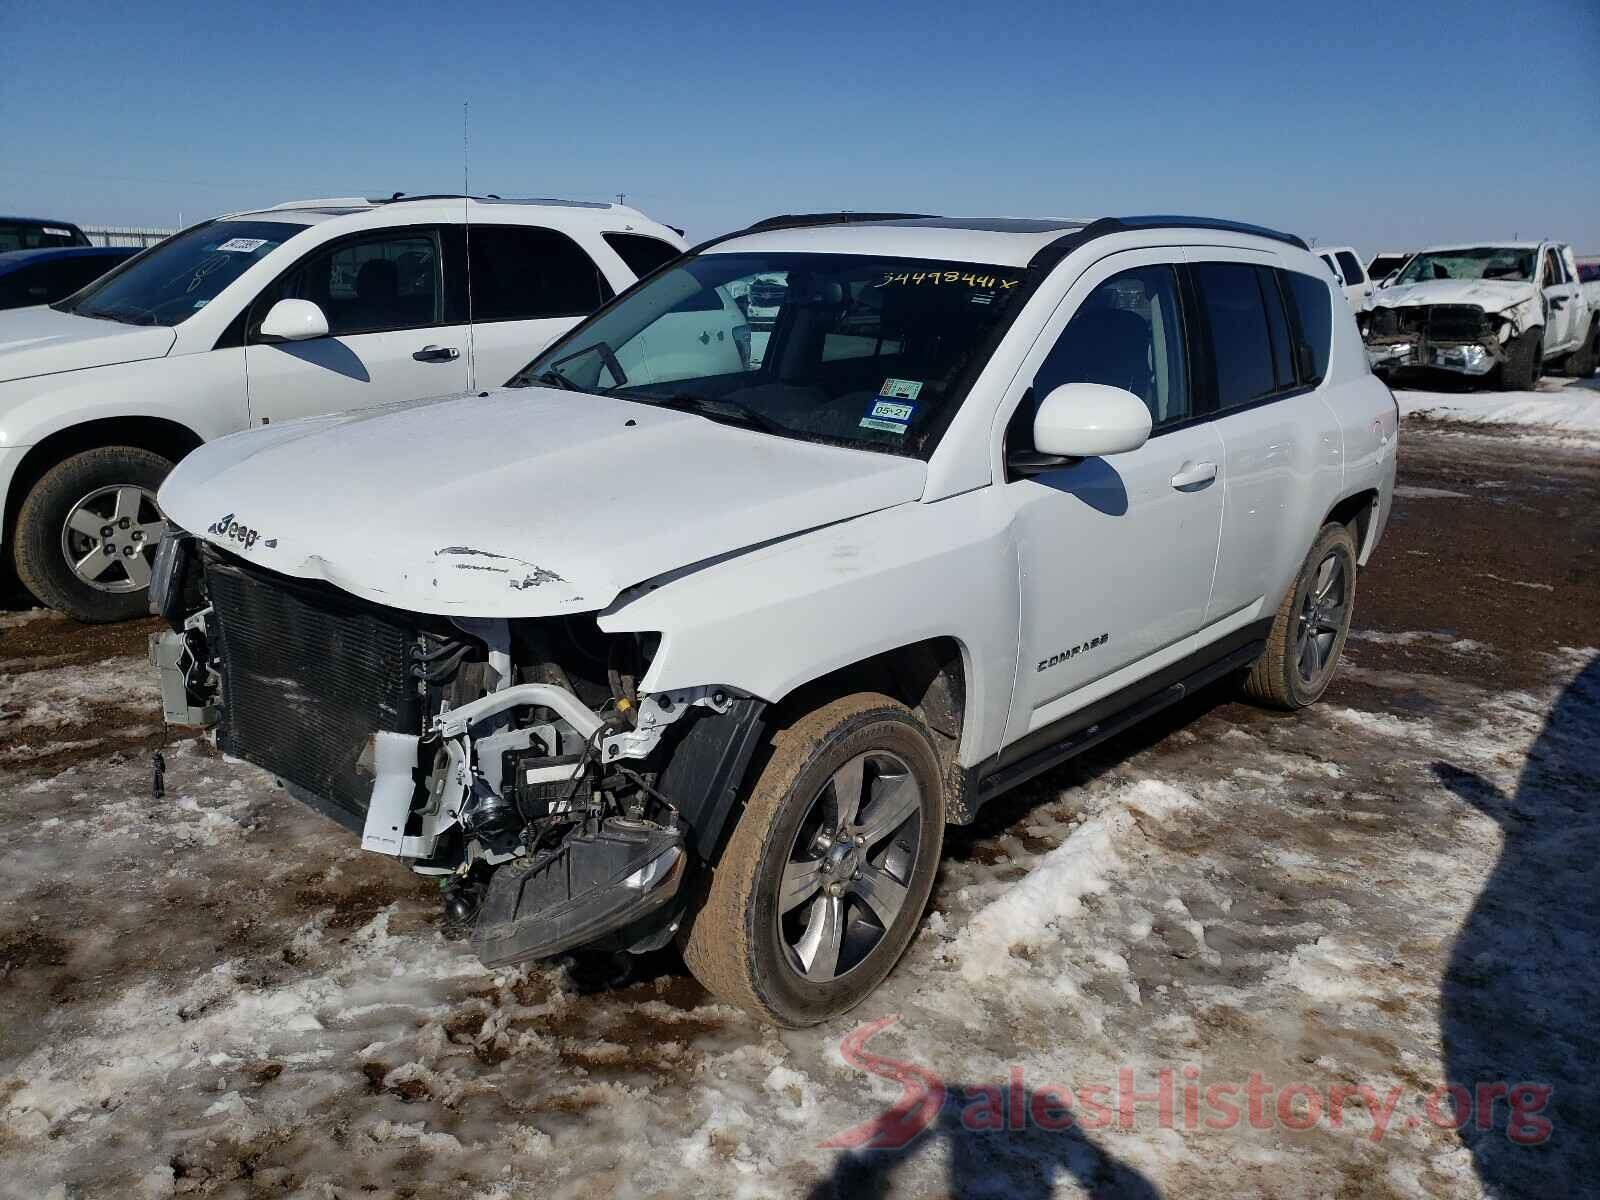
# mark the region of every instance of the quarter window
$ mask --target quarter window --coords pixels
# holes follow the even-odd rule
[[[1256,268],[1246,263],[1206,262],[1194,265],[1193,276],[1210,330],[1218,407],[1224,410],[1249,404],[1273,394],[1277,387],[1268,319]]]
[[[393,231],[381,237],[342,242],[312,253],[262,296],[253,312],[258,323],[277,300],[289,298],[309,300],[323,309],[332,337],[422,327],[440,323],[442,290],[437,239],[431,230]]]
[[[603,238],[636,277],[642,278],[679,256],[680,252],[675,246],[658,238],[638,234],[616,233],[604,233]]]
[[[1296,271],[1279,271],[1279,276],[1294,319],[1292,323],[1300,379],[1303,384],[1313,386],[1320,383],[1326,372],[1330,355],[1332,313],[1329,288],[1324,281]]]
[[[1036,405],[1054,388],[1070,382],[1091,382],[1119,387],[1137,394],[1150,410],[1154,429],[1169,426],[1192,416],[1191,396],[1185,360],[1183,325],[1175,269],[1169,265],[1154,265],[1125,271],[1102,282],[1088,296],[1066,326],[1036,375],[1032,389]]]
[[[529,226],[473,226],[467,231],[473,322],[586,316],[614,295],[598,267],[574,240],[554,230]]]

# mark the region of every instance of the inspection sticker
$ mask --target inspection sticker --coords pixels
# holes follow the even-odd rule
[[[880,389],[879,395],[891,398],[913,400],[917,398],[923,385],[921,381],[915,381],[887,378]]]
[[[903,436],[907,433],[908,426],[904,423],[868,417],[864,417],[859,422],[859,427],[876,430]]]
[[[252,253],[267,243],[267,239],[238,237],[230,239],[219,245],[216,249],[221,252],[240,253]]]
[[[915,410],[915,405],[880,400],[875,402],[869,415],[873,417],[902,422],[909,422]]]

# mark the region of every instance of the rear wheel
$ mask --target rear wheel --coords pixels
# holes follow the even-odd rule
[[[1536,328],[1526,332],[1514,339],[1507,348],[1507,356],[1501,370],[1501,385],[1504,390],[1531,390],[1541,373],[1543,350],[1543,328]]]
[[[1331,522],[1322,528],[1294,583],[1274,618],[1265,652],[1252,669],[1246,681],[1246,693],[1256,700],[1280,709],[1298,709],[1317,701],[1331,682],[1349,630],[1354,606],[1356,578],[1356,546],[1348,527]]]
[[[168,459],[136,447],[118,446],[82,451],[55,465],[32,486],[19,511],[16,530],[16,569],[21,582],[44,604],[78,620],[99,623],[129,619],[147,613],[150,565],[166,525],[155,503],[155,493],[173,465]]]
[[[861,694],[839,699],[807,715],[776,736],[772,754],[712,875],[683,942],[685,960],[696,977],[716,994],[775,1024],[798,1028],[827,1020],[859,1004],[886,976],[909,944],[932,889],[942,844],[944,814],[940,768],[929,736],[909,710],[885,695]]]

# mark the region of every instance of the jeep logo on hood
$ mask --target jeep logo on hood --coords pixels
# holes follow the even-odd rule
[[[235,518],[234,513],[229,513],[208,527],[207,532],[220,538],[225,538],[241,543],[246,550],[252,548],[260,535],[260,531],[241,524]],[[263,544],[268,548],[274,548],[278,542],[274,538],[266,540]]]

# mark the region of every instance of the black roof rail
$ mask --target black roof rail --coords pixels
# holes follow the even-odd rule
[[[742,233],[754,233],[803,227],[926,218],[933,214],[897,212],[841,212],[776,215],[756,222],[743,229]]]
[[[1117,233],[1167,228],[1212,230],[1252,235],[1277,241],[1303,249],[1309,249],[1305,241],[1296,235],[1251,224],[1223,219],[1176,215],[1144,215],[1101,218],[1082,228],[1056,239],[1038,251],[1029,262],[1030,269],[1048,270],[1084,244],[1097,238]]]

